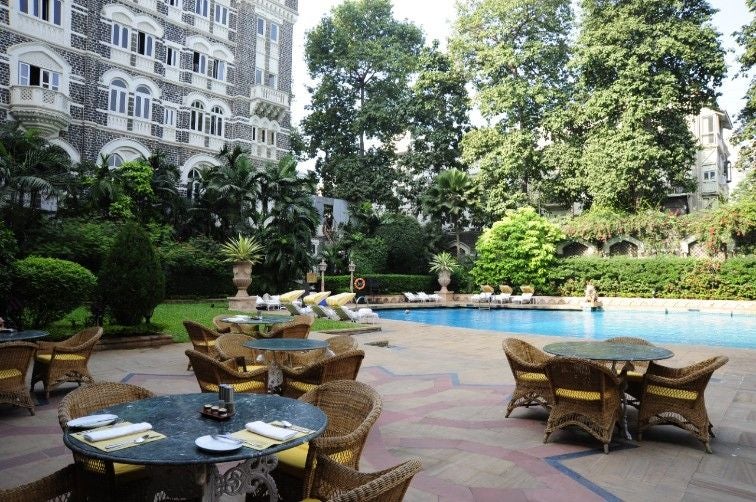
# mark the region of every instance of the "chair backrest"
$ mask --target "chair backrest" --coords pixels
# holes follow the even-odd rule
[[[25,382],[26,375],[32,359],[37,348],[35,344],[27,342],[10,342],[8,343],[0,343],[0,370],[16,370],[21,374],[14,378],[6,378],[0,379],[0,389],[5,382],[10,385],[17,386],[21,383]]]
[[[216,348],[221,359],[231,359],[239,357],[243,357],[247,363],[254,363],[257,353],[251,349],[244,346],[245,343],[255,339],[247,335],[235,333],[222,334],[216,341]]]
[[[272,327],[268,334],[269,337],[294,338],[306,339],[310,332],[311,327],[314,322],[314,317],[306,314],[299,314],[294,316],[293,320],[286,323],[277,324]]]
[[[729,358],[725,356],[716,356],[682,368],[670,368],[651,362],[647,371],[648,379],[644,381],[644,385],[660,385],[697,392],[696,400],[703,399],[704,392],[713,373],[728,362]],[[665,378],[664,384],[659,384],[653,381],[653,375]]]
[[[196,322],[185,320],[183,324],[195,349],[205,352],[206,351],[210,341],[217,339],[220,335],[214,331]]]
[[[201,352],[193,350],[186,350],[185,354],[189,359],[200,389],[204,392],[214,392],[221,381],[217,370],[217,366],[220,362]]]
[[[552,358],[534,346],[522,340],[515,338],[507,338],[501,343],[513,374],[517,378],[521,372],[545,371],[545,365]]]
[[[239,392],[266,392],[267,369],[263,368],[247,372],[240,372],[234,359],[220,361],[201,352],[188,349],[185,353],[189,359],[200,388],[204,392],[217,392],[219,384],[231,384]],[[262,382],[259,386],[255,382]]]
[[[358,345],[357,341],[350,335],[336,335],[338,336],[331,337],[326,340],[329,348],[335,356],[351,350],[357,349]]]
[[[75,466],[71,464],[51,474],[40,479],[15,488],[0,490],[0,499],[4,502],[49,502],[47,501],[64,502],[70,500],[76,500],[76,491],[75,487],[76,473]]]
[[[492,286],[488,285],[482,285],[481,288],[481,292],[490,294],[494,292],[494,288]]]
[[[584,393],[598,393],[599,399],[584,402],[592,402],[603,408],[605,396],[615,393],[619,393],[620,387],[620,379],[601,363],[583,359],[564,357],[562,358],[551,358],[546,364],[545,368],[552,390],[552,395],[556,404],[563,399],[568,399],[572,391]]]
[[[78,332],[69,338],[59,343],[59,345],[69,347],[74,347],[90,342],[94,339],[99,340],[103,332],[103,327],[94,326],[96,327],[92,327],[86,328]]]
[[[350,350],[326,359],[322,361],[323,367],[320,377],[320,384],[331,381],[338,380],[356,380],[360,367],[365,355],[364,351],[358,349],[356,350]]]
[[[306,496],[313,497],[329,502],[349,502],[358,500],[362,502],[401,502],[414,476],[423,469],[420,458],[414,457],[396,466],[380,471],[372,473],[362,473],[334,461],[324,455],[318,455],[314,475],[314,481]]]
[[[212,322],[216,329],[218,333],[238,333],[239,329],[238,325],[231,323],[223,321],[223,319],[227,318],[231,315],[227,314],[221,314],[213,317]]]
[[[58,418],[61,428],[65,431],[67,422],[73,419],[91,414],[93,411],[114,405],[154,397],[154,393],[144,388],[130,384],[110,382],[102,382],[86,385],[76,389],[65,396],[60,403],[58,409]]]

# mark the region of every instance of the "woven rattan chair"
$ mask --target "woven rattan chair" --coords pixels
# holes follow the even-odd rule
[[[621,416],[621,380],[602,364],[588,360],[572,358],[552,358],[546,365],[546,371],[552,390],[552,407],[545,432],[544,441],[545,444],[553,431],[570,426],[576,426],[587,432],[604,444],[604,453],[608,453],[614,425]]]
[[[194,369],[194,373],[202,392],[218,392],[220,384],[231,384],[236,392],[255,393],[265,393],[267,389],[267,367],[262,367],[246,372],[238,370],[239,362],[234,359],[229,359],[225,361],[220,361],[203,353],[188,349],[185,353]]]
[[[286,323],[274,324],[268,332],[263,336],[270,338],[296,338],[303,339],[308,337],[312,325],[314,321],[314,317],[307,315],[296,315],[292,321]]]
[[[241,333],[240,327],[236,324],[223,321],[222,320],[231,316],[228,314],[221,314],[213,317],[212,322],[215,328],[215,331],[220,334],[233,333]]]
[[[243,344],[255,338],[243,334],[238,334],[232,333],[221,335],[216,341],[216,349],[221,360],[236,359],[238,362],[241,358],[245,363],[238,366],[239,371],[252,371],[257,369],[266,367],[264,360],[260,360],[261,356],[261,352],[247,347]]]
[[[649,365],[649,361],[636,361],[632,362],[634,369],[627,371],[625,378],[627,384],[626,393],[633,398],[626,401],[637,408],[640,403],[640,398],[642,390],[643,377]],[[635,337],[615,337],[606,340],[607,343],[614,343],[630,345],[637,345],[654,346],[653,344],[644,339]]]
[[[284,474],[302,481],[305,493],[312,482],[314,472],[313,468],[316,455],[326,455],[336,462],[358,470],[360,456],[369,432],[381,413],[382,407],[382,398],[374,389],[363,383],[350,380],[328,382],[301,396],[299,400],[316,406],[326,414],[328,422],[323,434],[309,443],[279,453],[279,467]]]
[[[728,358],[724,356],[717,356],[683,368],[670,368],[651,362],[644,377],[638,420],[638,440],[642,439],[643,430],[654,425],[674,425],[690,432],[703,443],[707,452],[711,454],[710,437],[714,437],[705,404],[704,393],[713,372],[728,362]]]
[[[545,371],[545,365],[552,358],[527,342],[514,338],[507,338],[503,341],[502,346],[514,377],[516,386],[507,408],[506,417],[508,417],[515,408],[522,406],[527,408],[531,406],[540,406],[549,407],[551,396],[550,386]]]
[[[36,383],[42,381],[46,396],[49,400],[50,391],[64,382],[89,383],[93,382],[87,366],[92,350],[101,337],[103,332],[102,327],[91,327],[77,333],[68,339],[61,342],[38,342],[38,349],[32,374],[31,386],[32,390]]]
[[[339,355],[345,352],[358,349],[358,342],[350,335],[338,335],[326,339],[328,346],[328,351],[320,351],[316,350],[296,353],[287,353],[287,357],[284,364],[290,368],[300,368],[314,363],[332,356]]]
[[[102,382],[83,386],[66,395],[61,401],[58,408],[58,419],[61,427],[65,432],[68,421],[87,415],[100,409],[119,404],[154,397],[154,393],[144,388],[129,384],[110,382]],[[80,480],[79,485],[82,491],[97,499],[107,493],[109,498],[117,498],[117,494],[122,490],[131,491],[137,490],[145,476],[145,469],[142,465],[119,464],[73,453]]]
[[[5,403],[21,407],[27,408],[32,416],[35,413],[29,390],[26,386],[26,376],[33,356],[37,348],[35,344],[26,342],[12,342],[0,344],[0,403]]]
[[[354,501],[367,502],[401,502],[413,478],[422,468],[421,460],[416,457],[410,459],[398,465],[381,471],[370,473],[362,473],[338,463],[326,456],[318,455],[312,486],[306,495],[305,501],[310,502],[318,501],[329,502],[350,502]]]
[[[51,474],[40,479],[18,487],[4,490],[0,489],[0,500],[4,502],[66,502],[70,500],[77,500],[75,488],[75,466],[71,464]]]
[[[286,366],[281,367],[284,378],[283,387],[283,396],[296,398],[318,386],[326,382],[337,380],[355,380],[365,354],[363,350],[351,350],[338,355],[318,360],[309,365],[298,368],[294,368]]]
[[[220,334],[196,322],[185,320],[183,324],[188,334],[194,350],[214,357],[217,356],[217,351],[215,347],[216,342]],[[191,360],[188,365],[187,370],[192,369]]]

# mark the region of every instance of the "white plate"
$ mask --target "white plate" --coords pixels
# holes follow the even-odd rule
[[[228,452],[237,450],[243,446],[243,442],[235,443],[229,440],[219,439],[214,439],[209,435],[198,437],[195,441],[196,446],[204,450],[212,452]]]
[[[113,423],[118,419],[118,415],[108,414],[103,414],[99,415],[93,415],[76,418],[67,422],[67,426],[81,428],[94,428],[109,425]]]

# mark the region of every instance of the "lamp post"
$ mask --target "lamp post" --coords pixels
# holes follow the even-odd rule
[[[324,292],[324,273],[327,269],[327,265],[323,258],[321,261],[318,266],[319,270],[321,274],[321,292]]]
[[[354,262],[350,259],[350,262],[348,266],[348,269],[350,273],[350,292],[354,293],[354,272],[356,268],[356,266]]]

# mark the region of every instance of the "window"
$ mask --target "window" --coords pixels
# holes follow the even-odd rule
[[[272,88],[277,89],[277,75],[272,73],[267,74],[266,83],[267,86]]]
[[[60,87],[61,75],[60,73],[49,70],[36,66],[21,62],[19,65],[19,85],[26,86],[37,86],[58,91]]]
[[[216,3],[215,8],[215,22],[222,25],[227,26],[228,24],[228,8],[224,6],[220,5]]]
[[[207,56],[204,54],[195,51],[193,54],[193,71],[197,73],[206,74],[207,64]]]
[[[264,129],[260,129],[259,141],[262,143],[265,143],[266,139],[266,130]]]
[[[148,87],[141,85],[136,88],[135,94],[134,111],[134,117],[150,120],[151,118],[150,108],[151,98],[151,93]]]
[[[186,196],[189,200],[194,200],[198,198],[200,194],[201,184],[201,177],[200,172],[196,169],[192,168],[187,175]]]
[[[210,116],[210,120],[209,133],[216,136],[223,136],[223,113],[222,109],[218,106],[214,106],[211,110]]]
[[[167,127],[176,127],[176,110],[172,108],[164,108],[164,116],[163,125]]]
[[[166,0],[166,4],[170,6],[180,8],[181,6],[181,0]]]
[[[220,80],[225,81],[226,77],[226,66],[224,61],[215,60],[212,69],[212,78]]]
[[[125,82],[120,79],[116,79],[111,82],[110,88],[109,105],[109,111],[122,114],[125,114],[127,109],[127,87]]]
[[[263,81],[263,70],[260,68],[256,68],[255,73],[255,84],[258,85],[262,85]]]
[[[195,7],[195,13],[200,15],[204,17],[208,17],[208,10],[209,0],[196,0]]]
[[[253,127],[252,130],[252,138],[251,136],[252,141],[256,141],[257,132],[257,128],[255,127]]]
[[[270,38],[271,42],[276,43],[278,42],[279,38],[279,26],[275,23],[270,22]]]
[[[140,54],[148,57],[152,57],[153,53],[153,38],[151,35],[141,32],[137,32],[137,52]]]
[[[196,101],[191,104],[190,129],[196,131],[201,132],[203,131],[204,119],[205,114],[204,111],[204,107],[202,103],[198,101]]]
[[[714,125],[714,116],[706,116],[702,118],[702,134],[701,139],[703,144],[715,144]]]
[[[257,18],[257,32],[258,36],[265,36],[265,19],[261,18]]]
[[[108,167],[111,169],[117,168],[121,166],[122,165],[124,161],[122,157],[118,154],[117,153],[113,153],[109,155],[108,155],[107,159]]]
[[[275,133],[272,131],[268,131],[268,144],[273,145],[275,145]]]
[[[44,21],[51,22],[59,26],[61,25],[61,13],[62,5],[61,0],[19,0],[19,10],[24,13],[38,18]]]
[[[170,47],[166,47],[166,64],[170,66],[177,66],[177,64],[178,50],[174,48]]]
[[[130,44],[129,35],[129,28],[120,25],[116,23],[113,23],[112,28],[112,36],[111,41],[114,46],[122,47],[123,48],[128,49]]]
[[[706,181],[715,181],[716,179],[716,170],[708,170],[703,172],[703,180]]]

